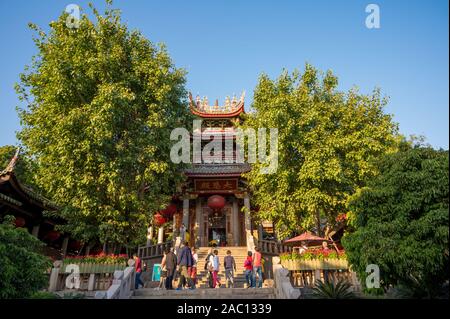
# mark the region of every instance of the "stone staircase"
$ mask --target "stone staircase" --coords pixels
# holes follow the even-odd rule
[[[198,280],[197,285],[197,289],[193,290],[170,290],[150,288],[139,289],[134,292],[133,299],[224,299],[275,299],[275,293],[274,288],[266,288],[268,287],[254,289],[252,288],[246,289],[244,269],[244,262],[247,256],[247,247],[217,247],[220,264],[219,277],[222,284],[221,288],[212,289],[208,287],[207,270],[204,270],[205,262],[208,253],[209,247],[202,247],[197,250],[199,258],[197,276]],[[227,250],[231,251],[236,263],[237,270],[234,275],[234,288],[227,288],[223,260],[226,255]]]
[[[247,256],[247,247],[217,247],[220,262],[220,270],[218,274],[221,283],[226,287],[226,282],[225,271],[223,263],[224,258],[226,255],[226,251],[230,250],[235,260],[237,269],[234,275],[234,288],[244,288],[245,284],[244,263]],[[205,264],[205,260],[208,254],[209,247],[200,247],[197,252],[199,258],[197,270],[197,275],[198,279],[197,288],[208,288],[208,280],[207,275],[208,271],[204,269]]]

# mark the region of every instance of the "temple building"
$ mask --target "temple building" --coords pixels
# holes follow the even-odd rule
[[[179,198],[182,202],[182,215],[174,218],[174,226],[177,230],[182,222],[185,225],[190,235],[190,244],[199,247],[211,246],[213,244],[220,246],[246,246],[253,249],[253,236],[261,238],[262,234],[262,226],[257,227],[252,223],[251,214],[250,196],[246,182],[242,175],[251,169],[249,164],[236,162],[236,124],[242,121],[241,115],[244,114],[244,92],[239,100],[235,97],[231,99],[227,97],[224,105],[219,106],[217,99],[214,105],[210,105],[206,97],[201,99],[197,95],[195,102],[189,93],[190,111],[201,121],[201,128],[194,129],[193,136],[201,137],[201,148],[203,155],[194,149],[192,166],[184,171],[187,179]],[[207,151],[208,156],[204,156],[209,143],[214,139],[220,141],[221,149],[211,149],[211,152]]]
[[[66,220],[54,216],[50,217],[45,214],[46,211],[55,211],[59,208],[49,200],[39,194],[30,187],[22,183],[17,176],[14,169],[19,159],[19,149],[18,149],[6,168],[0,171],[0,219],[2,219],[7,215],[14,216],[16,227],[26,228],[28,232],[45,243],[44,254],[56,259],[60,259],[68,252],[70,241],[70,236],[66,234],[62,234],[54,228],[57,224],[65,224]]]

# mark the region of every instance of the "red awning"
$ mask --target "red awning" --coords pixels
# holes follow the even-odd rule
[[[294,243],[303,241],[308,242],[321,242],[325,241],[330,242],[330,241],[324,238],[314,235],[309,232],[305,232],[300,235],[285,241],[285,243]]]

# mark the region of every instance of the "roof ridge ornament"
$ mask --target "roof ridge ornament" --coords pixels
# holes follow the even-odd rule
[[[13,172],[14,169],[19,158],[20,148],[21,147],[17,147],[15,154],[11,160],[10,161],[6,168],[2,171],[1,171],[0,175],[2,175],[8,173]]]
[[[232,99],[228,96],[226,97],[224,105],[219,105],[219,101],[216,99],[214,105],[209,105],[209,100],[207,96],[204,96],[202,100],[198,94],[194,102],[191,92],[189,92],[189,103],[191,111],[194,114],[204,118],[213,117],[219,118],[224,117],[228,118],[237,116],[244,111],[244,107],[245,89],[238,100],[235,93]]]

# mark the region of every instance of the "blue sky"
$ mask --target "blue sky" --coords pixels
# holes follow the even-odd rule
[[[210,101],[218,98],[222,103],[226,95],[247,91],[246,104],[250,104],[258,77],[262,71],[276,78],[284,68],[290,70],[303,68],[306,61],[323,70],[332,69],[339,78],[340,89],[347,90],[356,84],[362,93],[370,93],[375,86],[391,99],[385,111],[393,114],[402,134],[424,135],[433,147],[448,149],[449,120],[449,78],[448,1],[402,1],[398,0],[384,1],[299,1],[239,1],[235,0],[201,1],[149,1],[139,0],[115,1],[113,6],[122,10],[123,18],[130,28],[139,30],[153,42],[165,42],[176,65],[187,69],[187,86],[194,94],[207,95]],[[47,30],[49,21],[55,20],[68,4],[75,3],[88,10],[86,1],[70,1],[52,0],[30,1],[18,0],[10,1],[0,0],[0,37],[2,41],[0,56],[0,145],[17,144],[15,132],[21,128],[15,109],[19,102],[13,88],[25,65],[30,63],[32,55],[36,53],[31,32],[27,27],[27,22],[33,22]],[[381,29],[369,29],[365,27],[366,7],[371,2],[380,6]],[[104,1],[93,1],[98,9],[104,8]]]

